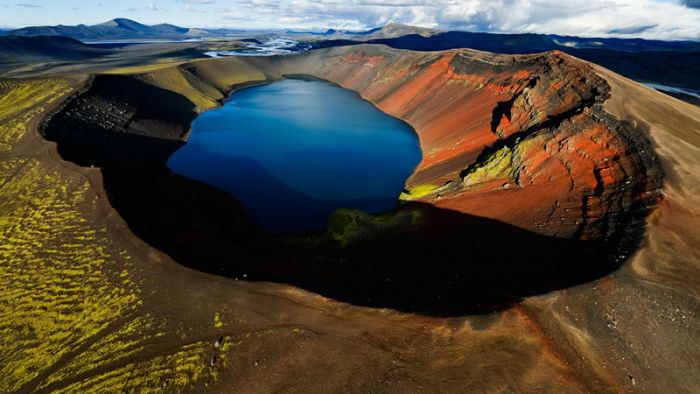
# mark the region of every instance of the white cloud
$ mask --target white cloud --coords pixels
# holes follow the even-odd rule
[[[130,7],[122,10],[122,12],[136,12],[144,10],[148,11],[157,12],[164,11],[162,12],[166,12],[169,10],[164,8],[159,7],[156,3],[151,2],[147,2],[143,7],[143,8],[134,7]]]
[[[182,9],[183,11],[195,13],[204,13],[207,12],[203,10],[198,8],[193,7],[190,3],[186,3]]]
[[[227,6],[216,10],[224,19],[238,27],[269,27],[274,24],[280,27],[361,29],[374,27],[393,22],[429,27],[500,32],[525,32],[608,37],[612,36],[666,39],[700,39],[700,9],[689,7],[697,4],[697,0],[294,0],[284,1],[262,0],[219,0],[218,4]],[[185,0],[185,2],[205,4],[210,0]]]

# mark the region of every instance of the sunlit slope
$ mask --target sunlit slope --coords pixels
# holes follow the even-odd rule
[[[358,92],[386,112],[410,123],[415,129],[421,144],[424,159],[407,182],[404,198],[428,202],[438,207],[502,221],[539,233],[564,237],[609,237],[622,228],[621,221],[632,210],[644,211],[658,196],[661,171],[644,135],[629,124],[608,114],[601,106],[610,96],[608,85],[583,62],[559,52],[521,56],[501,55],[465,50],[438,52],[399,51],[379,46],[358,46],[312,52],[308,55],[276,61],[250,60],[274,75],[303,72],[327,79]]]
[[[1,82],[0,111],[0,135],[2,142],[0,156],[0,285],[3,289],[0,299],[0,358],[0,392],[60,391],[112,391],[137,387],[161,388],[167,386],[176,391],[217,378],[235,341],[217,332],[224,324],[216,311],[209,312],[204,325],[211,327],[211,338],[193,337],[188,333],[189,327],[145,311],[142,295],[145,282],[143,269],[119,243],[119,236],[107,228],[96,193],[89,178],[55,163],[34,134],[28,135],[27,129],[50,108],[74,90],[75,81],[58,79],[6,80]],[[225,337],[217,347],[214,343],[220,335]]]
[[[596,226],[607,213],[625,212],[634,203],[656,202],[662,185],[656,164],[638,155],[648,149],[659,157],[664,178],[662,200],[646,222],[645,242],[620,270],[592,283],[531,298],[502,312],[480,316],[437,318],[346,305],[284,284],[255,283],[196,273],[135,237],[110,205],[98,169],[83,168],[61,160],[54,147],[33,133],[37,120],[67,93],[90,85],[70,79],[3,81],[1,105],[0,200],[0,333],[0,391],[108,392],[112,391],[229,392],[429,391],[618,392],[695,392],[700,383],[692,372],[698,365],[697,225],[698,111],[603,70],[591,71],[576,60],[556,53],[522,58],[465,52],[423,53],[356,47],[315,52],[296,58],[207,60],[156,69],[131,69],[133,80],[186,97],[195,113],[219,104],[234,85],[271,80],[289,73],[309,73],[356,90],[384,110],[412,123],[421,139],[425,159],[407,185],[406,198],[507,221],[533,231],[560,236],[600,236],[614,228]],[[128,131],[153,130],[130,118],[115,116]],[[595,208],[586,212],[586,231],[580,231],[584,205]],[[650,139],[652,146],[634,138],[634,132]],[[186,138],[186,130],[177,127],[174,138]],[[545,121],[562,118],[555,128]],[[534,126],[537,132],[518,135]],[[119,74],[130,70],[107,70]]]

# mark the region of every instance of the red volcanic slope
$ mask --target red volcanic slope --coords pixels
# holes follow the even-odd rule
[[[273,73],[295,72],[311,74],[357,91],[384,111],[410,123],[419,135],[424,158],[407,183],[407,189],[423,190],[408,197],[469,214],[501,220],[539,233],[564,237],[595,237],[612,235],[619,217],[634,208],[642,209],[655,200],[660,186],[661,172],[641,132],[609,115],[600,104],[608,98],[609,87],[587,64],[560,52],[521,56],[491,54],[467,50],[422,53],[391,50],[373,45],[317,51],[297,58],[281,59],[272,68],[269,61],[252,60],[256,65]]]
[[[97,76],[87,96],[75,103],[101,112],[69,111],[68,133],[79,131],[74,125],[84,122],[86,131],[74,139],[82,144],[90,136],[101,144],[108,140],[94,130],[124,134],[152,133],[159,152],[165,140],[182,138],[195,111],[212,106],[237,84],[276,79],[287,73],[314,74],[355,90],[385,111],[411,122],[420,138],[425,158],[407,183],[412,198],[441,207],[492,218],[543,234],[608,240],[625,234],[624,227],[641,231],[644,223],[636,218],[657,198],[662,173],[639,126],[648,131],[669,175],[664,201],[648,220],[649,233],[644,246],[620,272],[597,281],[527,299],[502,313],[446,319],[364,308],[334,302],[291,286],[258,281],[232,281],[178,267],[163,253],[127,236],[118,214],[89,214],[107,225],[119,251],[134,257],[132,275],[140,290],[137,313],[116,320],[116,328],[126,323],[128,340],[138,335],[145,350],[90,366],[89,371],[58,383],[102,384],[105,369],[121,365],[161,365],[162,357],[198,340],[226,336],[232,364],[218,363],[222,378],[214,388],[296,388],[301,391],[354,387],[356,391],[409,390],[416,387],[481,391],[504,386],[513,391],[616,392],[636,390],[654,392],[693,391],[698,381],[684,371],[694,370],[695,311],[697,307],[697,187],[698,111],[690,106],[559,53],[524,56],[496,55],[464,50],[433,53],[400,51],[378,46],[357,46],[316,51],[299,56],[252,59],[237,58],[205,60],[134,76]],[[222,248],[193,254],[201,261],[225,255],[226,264],[235,265],[246,249],[230,240],[245,239],[249,228],[236,221],[230,200],[192,198],[192,189],[164,178],[160,172],[144,171],[136,187],[130,166],[123,181],[135,193],[118,202],[136,202],[131,212],[157,219],[151,231],[160,235],[225,233],[219,238],[193,240],[197,248],[176,237],[176,252],[199,252],[213,244]],[[162,89],[180,94],[170,98],[183,105],[179,111],[155,112],[165,96]],[[134,151],[131,142],[128,156],[110,146],[119,164],[133,162],[152,150]],[[314,259],[325,281],[330,266],[358,270],[362,266]],[[131,330],[143,315],[164,321],[163,326]],[[513,245],[506,237],[485,250],[496,254]],[[341,364],[339,375],[319,377],[318,370]],[[103,267],[121,278],[121,259]],[[161,368],[153,382],[173,375],[169,368]],[[185,383],[195,391],[210,382],[203,380]],[[469,249],[453,264],[468,266]],[[121,368],[110,377],[125,371],[123,381],[132,382],[129,368]],[[436,252],[430,264],[453,257]],[[202,217],[204,222],[181,220],[186,211],[194,211],[187,219]],[[98,188],[108,183],[91,170]],[[198,361],[209,365],[211,354],[208,349]],[[148,95],[144,83],[163,88]],[[378,276],[381,289],[397,289]],[[220,215],[230,226],[213,226]],[[477,271],[466,280],[482,280]],[[73,166],[53,166],[72,173]],[[143,189],[162,192],[147,196]],[[431,274],[421,265],[420,275]],[[142,185],[161,184],[152,190]]]

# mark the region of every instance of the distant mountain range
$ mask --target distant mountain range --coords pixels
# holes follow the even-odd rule
[[[101,24],[69,26],[65,25],[28,27],[12,30],[0,30],[0,35],[33,36],[64,36],[83,41],[90,41],[156,39],[165,40],[181,40],[205,38],[218,38],[261,33],[292,36],[316,42],[316,47],[335,46],[354,43],[358,41],[379,43],[398,48],[418,50],[437,50],[463,47],[501,53],[528,53],[559,49],[604,49],[628,52],[665,51],[700,52],[700,43],[691,41],[666,41],[635,39],[601,38],[587,38],[537,34],[503,34],[448,31],[391,23],[384,26],[362,31],[328,29],[322,32],[289,30],[276,32],[269,31],[249,32],[239,29],[210,29],[182,27],[170,24],[147,25],[125,18],[117,18]]]
[[[363,31],[357,31],[329,29],[324,32],[302,31],[298,31],[290,30],[286,31],[287,35],[302,36],[321,37],[325,39],[351,39],[355,40],[362,39],[373,39],[394,38],[406,35],[418,35],[424,37],[429,37],[442,31],[440,30],[394,23],[390,23],[382,27],[379,27]]]
[[[156,39],[181,40],[211,37],[222,37],[229,34],[240,33],[242,30],[220,29],[204,29],[180,27],[170,24],[145,25],[129,19],[117,18],[104,23],[89,26],[85,25],[69,26],[63,25],[26,27],[8,31],[0,32],[0,34],[22,36],[65,36],[84,41],[115,40]]]
[[[103,55],[109,52],[106,50],[87,45],[77,40],[68,37],[56,36],[49,37],[43,36],[32,37],[12,36],[0,36],[0,64],[16,61],[39,60],[79,60]]]
[[[402,49],[435,51],[459,48],[468,48],[498,53],[512,54],[540,52],[559,49],[563,50],[584,49],[602,49],[626,52],[676,51],[685,52],[700,52],[700,42],[690,41],[667,41],[636,39],[604,38],[585,38],[555,35],[535,34],[505,34],[452,31],[433,31],[428,34],[407,33],[386,37],[371,36],[369,43],[383,44]],[[358,40],[350,38],[336,40],[332,39],[314,44],[315,47],[323,47],[356,44]]]
[[[189,28],[168,24],[147,25],[125,18],[118,18],[96,25],[85,25],[69,26],[65,25],[51,26],[36,26],[4,31],[0,29],[0,35],[31,36],[64,36],[83,41],[136,40],[156,39],[161,40],[181,40],[207,38],[220,38],[234,35],[239,36],[247,31],[238,29],[213,29]],[[323,39],[374,39],[391,38],[405,35],[414,34],[424,37],[428,37],[439,32],[438,30],[397,24],[389,24],[385,26],[365,31],[353,31],[329,29],[323,32],[303,31],[290,30],[272,34],[292,36],[314,40]],[[263,33],[271,34],[270,30]]]
[[[8,31],[0,31],[0,52],[7,57],[2,61],[10,61],[7,56],[41,57],[54,55],[63,58],[79,58],[99,55],[96,48],[81,47],[77,41],[47,41],[45,36],[63,36],[86,42],[96,41],[143,40],[179,40],[232,37],[254,39],[271,39],[279,37],[291,37],[310,44],[312,48],[318,48],[366,43],[383,44],[395,48],[424,51],[432,51],[459,48],[468,48],[490,52],[514,54],[560,50],[600,65],[639,81],[666,85],[676,88],[691,89],[694,96],[700,89],[700,42],[688,41],[666,41],[635,39],[569,37],[557,35],[531,34],[502,34],[439,30],[396,24],[392,24],[364,31],[353,31],[329,29],[323,32],[305,31],[249,31],[229,29],[205,29],[181,27],[169,24],[145,25],[129,19],[118,18],[96,25],[26,27]]]
[[[466,48],[497,53],[520,54],[559,50],[603,66],[637,81],[666,85],[676,88],[691,89],[693,95],[700,91],[700,42],[690,41],[666,41],[634,39],[568,37],[556,35],[528,34],[502,34],[449,31],[432,34],[428,36],[413,34],[390,38],[379,38],[366,40],[348,39],[329,39],[312,43],[313,48],[353,45],[364,43],[382,44],[395,48],[422,51],[434,51],[461,48]],[[666,90],[670,93],[684,99],[689,99],[688,95]]]
[[[356,31],[329,29],[322,32],[289,30],[282,32],[263,32],[268,34],[293,36],[317,42],[317,47],[334,46],[364,41],[386,44],[398,48],[420,50],[436,50],[463,47],[501,53],[526,53],[568,48],[573,49],[605,49],[629,52],[656,51],[676,51],[691,52],[700,51],[700,43],[691,41],[661,41],[637,39],[599,38],[586,38],[536,34],[503,34],[448,31],[391,23],[384,26],[364,31]],[[182,27],[170,24],[147,25],[125,18],[117,18],[101,24],[69,26],[65,25],[28,27],[12,30],[0,30],[0,35],[33,36],[64,36],[83,41],[128,40],[150,39],[179,40],[222,37],[245,34],[246,30],[234,29],[207,29]]]

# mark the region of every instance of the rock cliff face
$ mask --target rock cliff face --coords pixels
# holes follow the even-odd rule
[[[405,199],[427,202],[439,207],[503,221],[540,233],[562,237],[607,237],[614,233],[622,218],[653,203],[660,185],[660,170],[643,136],[634,127],[607,114],[600,106],[609,96],[609,86],[585,64],[559,52],[523,56],[497,55],[465,50],[430,53],[407,52],[374,46],[359,46],[316,51],[301,56],[282,58],[232,59],[198,62],[188,66],[132,77],[99,77],[91,91],[79,99],[85,108],[72,110],[73,116],[87,116],[98,107],[103,117],[123,117],[131,134],[177,140],[183,135],[196,112],[211,107],[238,83],[279,78],[285,74],[302,73],[329,80],[357,92],[386,112],[410,123],[418,133],[424,157],[414,174],[407,181]],[[105,119],[105,127],[118,130],[115,120]],[[107,94],[101,93],[110,86],[121,86]]]
[[[427,202],[436,206],[505,222],[539,233],[560,237],[602,238],[617,236],[624,226],[635,224],[658,196],[662,174],[644,136],[630,124],[619,120],[604,111],[600,105],[609,97],[609,87],[588,65],[560,52],[523,56],[497,55],[465,50],[430,53],[399,52],[373,47],[339,49],[307,55],[307,59],[296,59],[283,66],[327,79],[358,92],[386,112],[411,123],[419,136],[425,158],[407,182],[406,199]]]
[[[12,328],[10,365],[29,365],[10,370],[9,391],[62,389],[79,391],[164,389],[175,391],[339,391],[432,391],[615,392],[697,392],[697,349],[691,345],[697,341],[698,169],[700,122],[699,110],[558,53],[527,56],[503,56],[467,51],[416,53],[371,46],[313,51],[298,57],[206,60],[133,76],[101,75],[46,123],[44,134],[57,142],[62,157],[98,170],[68,165],[50,153],[36,158],[52,166],[27,166],[25,182],[3,186],[11,234],[22,228],[32,239],[8,250],[19,256],[9,267],[29,278],[8,276],[8,294],[25,294],[31,305]],[[314,75],[354,89],[386,111],[412,123],[421,141],[425,158],[408,181],[401,210],[378,218],[345,211],[333,216],[329,237],[283,245],[256,233],[230,196],[174,176],[163,165],[164,158],[186,138],[188,121],[199,112],[216,105],[237,85],[271,81],[291,73]],[[657,199],[662,174],[644,136],[652,137],[665,172],[664,199],[644,224],[646,212]],[[648,229],[645,245],[614,274],[611,270],[634,246],[645,223]],[[70,312],[43,302],[40,296],[53,302],[61,291],[71,294],[59,300]],[[455,307],[442,317],[436,309],[448,299]],[[85,206],[78,206],[81,191],[88,190]],[[493,308],[494,295],[509,302]],[[27,357],[26,348],[47,357]],[[600,263],[605,259],[619,260],[613,267]],[[66,187],[65,178],[83,187]],[[35,198],[18,198],[16,189]],[[209,276],[179,265],[217,274]],[[77,212],[60,215],[66,206]],[[96,304],[95,312],[79,314]]]
[[[315,51],[301,56],[215,59],[133,76],[97,75],[89,88],[46,123],[45,135],[56,142],[63,157],[82,165],[100,167],[109,200],[138,236],[183,264],[210,273],[292,284],[349,303],[438,315],[458,315],[503,309],[527,297],[588,282],[615,270],[637,247],[643,234],[646,215],[659,196],[662,173],[644,135],[632,125],[614,118],[602,108],[611,88],[584,63],[558,52],[524,56],[497,55],[464,50],[429,53],[400,51],[376,46],[358,46]],[[401,198],[407,201],[395,212],[377,218],[342,210],[329,219],[329,232],[311,241],[280,241],[257,230],[233,196],[169,172],[164,162],[185,141],[189,124],[197,113],[217,105],[236,86],[273,81],[294,73],[326,79],[357,92],[388,113],[409,122],[417,131],[424,158],[408,181]],[[467,249],[468,261],[434,258],[461,255]],[[425,261],[434,261],[426,273]]]

